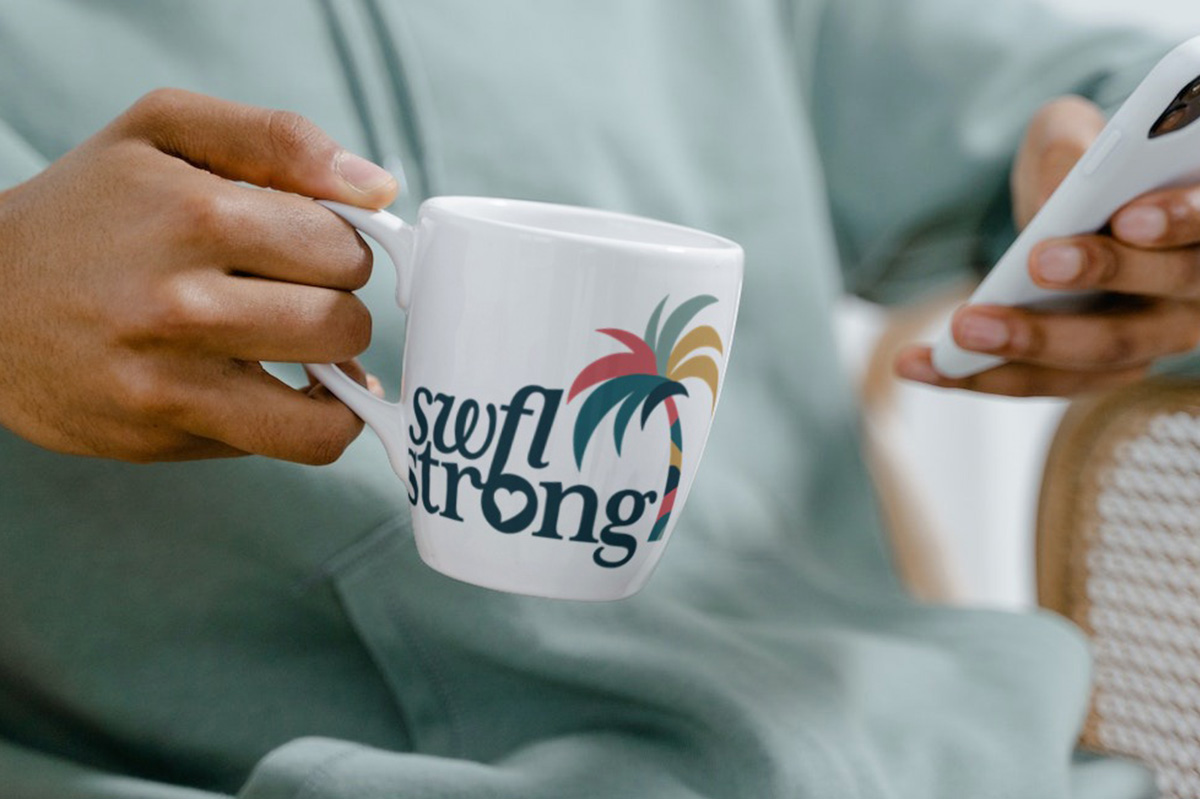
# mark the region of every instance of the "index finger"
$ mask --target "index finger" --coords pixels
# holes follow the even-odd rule
[[[1113,232],[1116,238],[1130,245],[1145,249],[1169,249],[1200,244],[1200,184],[1149,193],[1136,199],[1115,214],[1112,223]]]
[[[397,180],[385,170],[343,149],[314,123],[295,113],[256,107],[176,89],[158,89],[144,96],[117,121],[113,129],[133,132],[161,151],[221,177],[308,196],[336,200],[366,208],[382,208],[394,201],[398,188]]]

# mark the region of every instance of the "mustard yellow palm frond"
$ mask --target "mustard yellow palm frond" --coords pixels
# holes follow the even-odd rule
[[[705,355],[690,358],[677,366],[668,376],[670,380],[679,382],[691,377],[699,378],[707,384],[712,394],[714,409],[719,380],[718,366],[712,357]]]
[[[695,328],[688,332],[675,346],[669,356],[667,367],[667,375],[672,374],[677,366],[689,355],[696,350],[705,347],[710,347],[723,354],[723,346],[718,332],[712,326],[704,325]]]

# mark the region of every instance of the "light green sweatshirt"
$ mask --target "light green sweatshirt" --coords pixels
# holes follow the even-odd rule
[[[314,469],[260,458],[145,466],[53,455],[0,430],[0,795],[6,799],[481,799],[595,797],[1134,799],[1153,792],[1141,769],[1113,762],[1072,763],[1072,749],[1088,696],[1088,655],[1081,635],[1056,617],[926,608],[907,599],[894,577],[859,450],[853,394],[835,359],[830,310],[843,287],[883,300],[907,297],[965,272],[1005,234],[1005,175],[1024,124],[1045,98],[1076,90],[1113,104],[1167,48],[1129,33],[1080,30],[1025,2],[946,0],[204,0],[0,0],[0,189],[30,177],[155,86],[169,85],[304,113],[347,146],[392,166],[402,162],[412,191],[394,210],[410,215],[421,196],[465,193],[564,201],[651,215],[722,233],[744,244],[748,266],[736,345],[704,465],[662,565],[644,592],[626,601],[594,605],[515,597],[459,584],[421,565],[410,537],[406,498],[377,441],[364,435],[335,466]],[[365,292],[376,313],[376,340],[366,364],[396,387],[402,327],[389,306],[385,267]]]

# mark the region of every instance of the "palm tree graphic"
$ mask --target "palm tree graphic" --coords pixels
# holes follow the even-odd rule
[[[665,486],[658,516],[648,540],[652,542],[660,538],[666,527],[675,502],[682,466],[682,432],[675,396],[689,396],[682,380],[698,377],[709,386],[714,410],[719,382],[718,363],[708,354],[692,355],[699,349],[710,348],[724,355],[723,345],[718,332],[709,325],[695,327],[683,335],[684,330],[699,311],[718,300],[714,296],[700,295],[683,302],[667,318],[659,329],[659,323],[669,297],[664,297],[652,313],[643,338],[630,331],[610,328],[596,331],[619,341],[628,350],[599,358],[579,372],[569,391],[568,403],[584,391],[595,387],[582,406],[576,420],[573,439],[575,459],[580,469],[585,452],[594,432],[604,417],[619,405],[613,427],[616,452],[620,455],[624,436],[632,417],[641,406],[640,423],[643,428],[655,409],[661,404],[665,409],[670,428],[671,449]]]

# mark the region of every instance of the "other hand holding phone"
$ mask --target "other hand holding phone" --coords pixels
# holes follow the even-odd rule
[[[900,376],[936,385],[1007,395],[1068,395],[1136,381],[1161,357],[1191,350],[1200,342],[1200,39],[1186,43],[1163,60],[1107,126],[1097,106],[1079,98],[1063,98],[1046,105],[1032,122],[1017,160],[1013,183],[1017,218],[1026,229],[967,305],[959,310],[936,347],[912,347],[899,354],[896,366]]]

